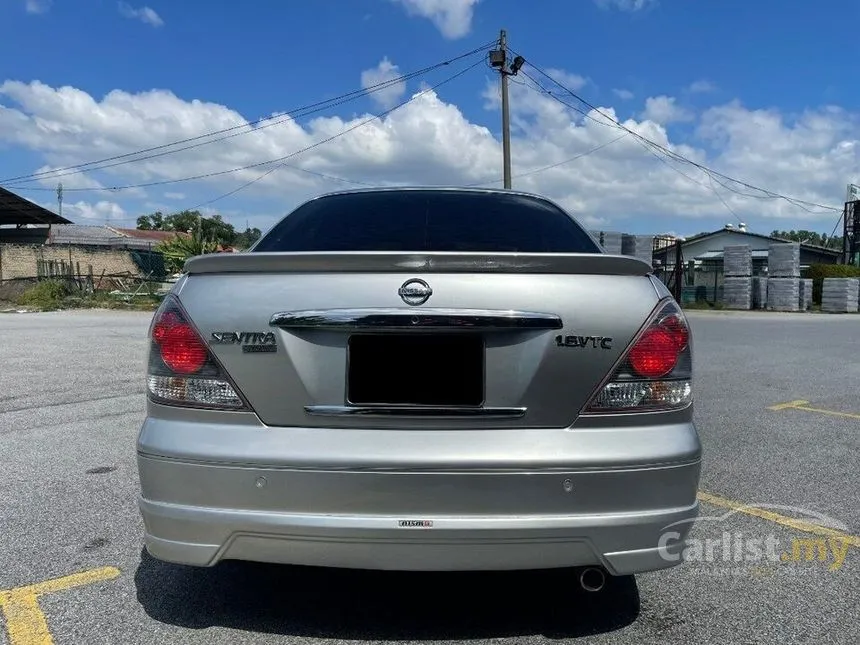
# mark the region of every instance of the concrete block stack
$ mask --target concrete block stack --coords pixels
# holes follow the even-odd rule
[[[635,257],[646,262],[650,266],[653,262],[653,236],[643,235],[634,235],[622,234],[622,248],[621,253],[624,255]]]
[[[756,276],[752,278],[752,307],[756,309],[765,309],[767,302],[767,277],[763,276]]]
[[[752,293],[752,253],[749,245],[724,246],[724,271],[723,300],[726,307],[732,309],[750,310],[753,300]]]
[[[776,311],[789,311],[794,312],[800,310],[800,244],[792,241],[791,243],[770,243],[768,253],[768,269],[767,308]]]
[[[767,285],[767,309],[774,311],[795,312],[799,311],[800,307],[800,289],[799,285],[800,281],[798,278],[779,277],[777,278],[768,278]]]
[[[801,311],[807,311],[811,309],[812,303],[813,279],[801,279],[799,282],[799,306]]]
[[[858,312],[858,290],[860,290],[860,280],[857,278],[824,278],[822,289],[822,311],[830,313],[849,313]]]

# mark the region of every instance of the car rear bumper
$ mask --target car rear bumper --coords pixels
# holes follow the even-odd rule
[[[680,535],[685,536],[692,520],[698,514],[698,505],[659,513],[620,515],[552,517],[434,518],[432,528],[395,529],[399,519],[386,517],[327,516],[196,508],[139,500],[146,527],[145,544],[149,554],[164,561],[197,566],[211,566],[230,559],[316,566],[366,569],[435,571],[540,569],[600,565],[613,575],[627,575],[671,567],[680,563],[677,550],[660,549],[660,535],[668,525],[681,521]]]
[[[602,565],[612,574],[623,575],[666,568],[679,564],[676,551],[660,549],[662,535],[675,531],[669,546],[682,543],[699,511],[696,495],[700,466],[698,462],[652,468],[582,472],[424,473],[383,473],[336,471],[308,471],[198,464],[138,456],[143,495],[139,499],[148,553],[161,560],[190,565],[212,566],[225,558],[302,565],[391,570],[510,570]]]
[[[506,570],[602,565],[612,574],[623,575],[677,566],[677,552],[698,514],[697,494],[701,467],[701,447],[694,423],[681,414],[652,418],[645,425],[620,427],[611,419],[581,420],[581,427],[564,429],[389,430],[267,427],[252,414],[222,414],[167,408],[151,404],[137,442],[140,498],[147,551],[157,559],[189,565],[210,566],[227,559],[332,567],[398,570]],[[663,535],[671,536],[668,550],[660,548]]]

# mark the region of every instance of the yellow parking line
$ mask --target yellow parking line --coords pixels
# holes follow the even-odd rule
[[[775,411],[790,409],[795,409],[828,415],[860,420],[860,414],[856,413],[841,412],[811,407],[808,404],[809,402],[805,400],[796,400],[769,406],[767,409]]]
[[[53,641],[45,616],[38,603],[38,596],[45,594],[54,593],[76,587],[116,578],[120,573],[119,569],[112,567],[103,567],[21,587],[0,591],[0,607],[5,619],[10,645],[52,645]]]
[[[725,508],[770,521],[775,523],[798,531],[837,538],[844,543],[860,549],[860,536],[853,535],[834,529],[784,515],[724,498],[713,494],[700,491],[698,495],[699,500],[720,507]]]
[[[804,405],[808,403],[808,401],[802,400],[795,400],[792,401],[776,404],[768,407],[767,409],[771,410],[776,411],[787,409],[797,408],[799,406]]]

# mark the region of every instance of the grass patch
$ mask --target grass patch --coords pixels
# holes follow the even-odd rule
[[[45,280],[23,291],[16,299],[16,305],[33,310],[44,311],[51,311],[73,309],[118,309],[142,311],[155,311],[161,300],[158,296],[148,295],[133,298],[129,301],[116,297],[105,291],[97,291],[88,293],[79,289],[66,281],[58,280]]]
[[[39,283],[31,287],[18,296],[17,300],[17,304],[24,307],[46,310],[59,308],[64,299],[72,295],[72,291],[68,283],[62,281],[48,280]]]

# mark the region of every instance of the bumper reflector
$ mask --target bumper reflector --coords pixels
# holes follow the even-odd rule
[[[174,376],[149,375],[148,380],[148,388],[150,393],[155,400],[177,404],[200,404],[221,408],[242,409],[244,404],[231,385],[226,381],[208,378],[194,378]]]
[[[685,407],[692,399],[692,388],[689,380],[681,380],[661,381],[646,381],[612,382],[607,384],[595,399],[591,407],[594,410],[621,410],[629,408],[634,408],[640,411],[646,411],[650,408],[659,409]]]

